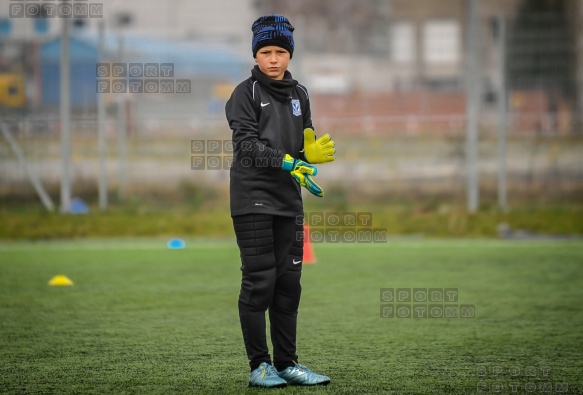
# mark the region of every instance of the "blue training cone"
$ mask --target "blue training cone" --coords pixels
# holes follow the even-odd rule
[[[184,240],[177,238],[172,238],[174,239],[170,239],[167,243],[167,248],[170,249],[183,249],[185,248],[185,244]]]

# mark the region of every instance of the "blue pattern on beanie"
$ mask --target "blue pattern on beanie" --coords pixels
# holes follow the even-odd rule
[[[255,57],[258,50],[265,46],[272,45],[276,45],[286,49],[290,52],[290,57],[293,56],[294,45],[293,34],[294,28],[286,17],[276,14],[259,17],[252,25],[253,36],[252,45],[253,56]]]

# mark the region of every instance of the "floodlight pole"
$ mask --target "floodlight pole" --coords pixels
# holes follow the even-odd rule
[[[468,10],[467,26],[466,71],[467,120],[466,143],[467,198],[468,211],[476,213],[479,203],[478,155],[478,118],[480,95],[480,82],[481,74],[479,70],[479,41],[478,30],[479,26],[478,11],[478,0],[467,0]]]
[[[70,213],[71,199],[71,109],[70,86],[70,66],[69,43],[69,32],[70,18],[62,18],[60,73],[60,113],[61,135],[61,153],[62,161],[60,194],[61,196],[61,213]]]
[[[126,197],[126,184],[127,162],[127,125],[126,112],[127,110],[126,97],[121,95],[120,96],[117,102],[117,119],[119,162],[119,178],[118,197],[121,202]],[[124,58],[124,45],[125,45],[123,37],[119,37],[119,54],[118,52],[119,62],[123,62]]]
[[[98,145],[99,167],[99,173],[98,192],[99,208],[103,211],[107,209],[107,192],[106,157],[105,124],[106,120],[104,94],[97,92],[97,117]],[[105,58],[104,49],[104,24],[101,20],[98,26],[98,62],[104,62]]]
[[[499,76],[498,99],[498,114],[499,118],[498,137],[499,149],[498,182],[498,202],[500,210],[504,212],[507,211],[507,192],[506,169],[506,150],[507,128],[507,97],[505,71],[506,65],[506,22],[503,16],[497,17],[497,32],[499,47],[499,55],[498,70]]]

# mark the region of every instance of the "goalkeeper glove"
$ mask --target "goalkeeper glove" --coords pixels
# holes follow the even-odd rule
[[[307,189],[309,192],[318,197],[323,197],[324,193],[322,189],[319,185],[315,183],[311,175],[297,171],[292,171],[291,174],[298,184],[303,187]]]
[[[328,133],[317,139],[312,128],[306,128],[304,131],[304,155],[308,162],[317,164],[335,161],[334,153],[335,155],[335,144]]]
[[[286,154],[282,162],[282,169],[290,172],[291,175],[299,185],[305,187],[312,194],[319,197],[323,197],[324,194],[322,188],[314,182],[312,176],[317,175],[317,168],[301,160],[295,159],[288,154]]]
[[[290,154],[286,154],[282,162],[282,169],[291,172],[296,171],[307,174],[315,176],[317,173],[317,168],[314,166],[301,160],[293,158]]]

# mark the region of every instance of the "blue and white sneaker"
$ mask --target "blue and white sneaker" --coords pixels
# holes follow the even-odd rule
[[[259,365],[259,367],[251,372],[249,376],[249,387],[257,387],[278,388],[287,386],[287,382],[282,378],[280,378],[277,371],[274,366],[264,362]]]
[[[330,378],[324,375],[318,374],[312,371],[305,366],[297,363],[295,365],[287,368],[282,371],[278,372],[279,377],[283,379],[290,385],[300,385],[304,386],[317,385],[326,385],[330,383]]]

